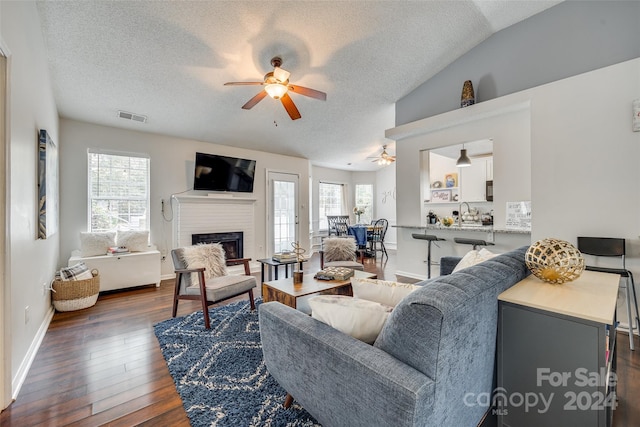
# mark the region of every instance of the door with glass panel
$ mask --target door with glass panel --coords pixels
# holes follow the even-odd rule
[[[269,217],[267,242],[268,248],[268,257],[274,253],[292,250],[292,243],[298,241],[298,198],[299,176],[295,174],[282,173],[276,172],[268,172],[268,194],[269,208],[268,206]]]

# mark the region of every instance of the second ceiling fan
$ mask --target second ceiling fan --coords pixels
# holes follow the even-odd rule
[[[282,104],[293,121],[302,117],[288,92],[296,93],[313,98],[326,101],[326,93],[316,90],[296,85],[289,84],[290,73],[280,67],[282,60],[280,57],[273,57],[270,64],[274,67],[274,71],[265,74],[263,82],[228,82],[223,85],[261,85],[265,88],[241,107],[249,110],[268,95],[277,100],[280,100]]]

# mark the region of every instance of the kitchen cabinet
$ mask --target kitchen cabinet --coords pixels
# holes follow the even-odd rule
[[[620,275],[586,271],[577,280],[560,285],[548,284],[531,275],[499,295],[498,364],[497,412],[499,426],[512,427],[543,426],[560,426],[603,427],[610,426],[616,403],[615,388],[615,314]]]
[[[488,163],[486,158],[471,159],[471,166],[459,169],[460,177],[461,197],[461,201],[473,202],[482,201],[486,201],[486,184],[488,172]]]

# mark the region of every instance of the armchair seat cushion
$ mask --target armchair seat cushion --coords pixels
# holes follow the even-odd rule
[[[256,287],[256,278],[252,276],[240,275],[229,275],[225,276],[217,277],[206,279],[206,292],[208,301],[216,301],[225,299],[248,291]],[[186,295],[200,295],[200,289],[199,285],[191,285],[186,288]]]
[[[350,268],[356,270],[364,271],[364,265],[355,261],[332,261],[330,262],[326,262],[324,263],[324,267],[341,267]]]

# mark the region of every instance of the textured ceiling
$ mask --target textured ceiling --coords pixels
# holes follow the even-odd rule
[[[59,116],[88,122],[306,158],[316,165],[348,170],[374,170],[379,167],[366,158],[380,153],[382,144],[389,144],[389,154],[395,154],[394,142],[384,138],[384,130],[394,126],[394,103],[492,34],[558,3],[556,1],[291,1],[38,1],[39,10]],[[303,118],[292,122],[279,102],[267,97],[248,112],[240,107],[263,88],[259,86],[222,86],[227,81],[261,81],[265,73],[273,70],[269,62],[275,55],[283,58],[282,68],[291,72],[290,82],[328,93],[326,102],[295,94],[291,95]],[[118,109],[148,116],[147,124],[117,118]]]

